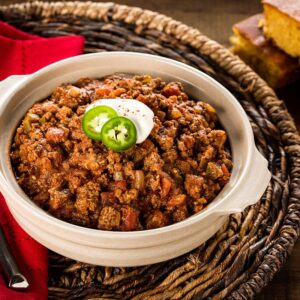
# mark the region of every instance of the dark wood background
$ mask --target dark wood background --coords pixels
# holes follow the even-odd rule
[[[211,38],[226,46],[229,46],[228,39],[231,34],[231,28],[234,23],[254,14],[262,11],[261,0],[165,0],[115,0],[115,2],[132,6],[136,6],[160,12],[174,18],[198,29]],[[255,299],[262,300],[300,300],[300,245],[299,241],[297,245],[288,261],[279,274],[277,274],[269,286],[265,288],[261,294]],[[280,98],[284,100],[289,110],[295,119],[298,129],[300,128],[300,98],[299,82],[283,90],[277,92]],[[0,4],[6,4],[22,2],[26,0],[0,0]]]

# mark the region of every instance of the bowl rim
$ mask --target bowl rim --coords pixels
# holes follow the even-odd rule
[[[161,233],[169,233],[193,225],[206,217],[216,212],[213,211],[223,202],[216,202],[212,201],[209,206],[197,214],[195,214],[180,222],[159,228],[146,230],[132,231],[108,231],[80,226],[64,221],[53,216],[40,208],[27,196],[31,203],[25,201],[25,192],[23,197],[18,193],[0,170],[0,188],[10,193],[22,208],[40,220],[46,221],[50,226],[54,225],[69,232],[78,233],[95,237],[125,239],[135,237],[146,237],[155,236]],[[56,69],[56,68],[66,64],[70,64],[74,62],[88,60],[95,57],[102,56],[106,57],[131,56],[142,57],[150,59],[154,59],[161,62],[174,65],[178,68],[185,69],[193,73],[204,80],[209,84],[220,90],[229,98],[239,111],[244,124],[247,143],[253,149],[248,149],[248,158],[241,174],[235,185],[231,188],[230,192],[235,191],[246,174],[250,164],[250,159],[255,146],[253,132],[249,121],[245,112],[240,104],[232,94],[222,85],[214,79],[205,73],[197,69],[185,64],[168,58],[162,57],[156,55],[131,52],[115,51],[117,52],[109,52],[86,54],[65,59],[47,66],[34,73],[29,75],[5,95],[6,100],[11,99],[17,91],[29,83],[43,74]]]

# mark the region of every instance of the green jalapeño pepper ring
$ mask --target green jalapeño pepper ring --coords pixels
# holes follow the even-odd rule
[[[103,126],[101,132],[101,136],[103,144],[114,151],[118,152],[126,150],[133,146],[136,142],[137,138],[137,131],[135,126],[133,122],[129,119],[125,117],[117,116],[119,117],[114,117],[107,121]]]
[[[108,106],[102,105],[101,106],[97,106],[87,111],[86,112],[82,120],[82,126],[83,130],[87,136],[94,140],[100,141],[101,139],[101,130],[103,125],[110,119],[117,116],[117,112],[112,108]]]

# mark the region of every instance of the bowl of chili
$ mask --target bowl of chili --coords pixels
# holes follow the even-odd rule
[[[32,237],[50,249],[68,257],[88,263],[119,266],[133,266],[149,264],[173,258],[191,250],[211,237],[224,223],[231,213],[239,212],[258,201],[267,187],[271,176],[268,170],[268,163],[256,148],[250,123],[240,104],[228,90],[206,74],[189,66],[172,60],[152,55],[124,52],[114,52],[85,55],[67,59],[51,65],[31,75],[23,76],[12,76],[0,84],[1,95],[0,114],[1,137],[0,176],[0,188],[15,219]],[[195,99],[201,99],[214,107],[221,123],[228,135],[233,161],[233,167],[230,179],[213,201],[202,210],[180,222],[160,228],[122,232],[88,228],[63,221],[46,212],[38,206],[26,195],[17,182],[10,158],[12,141],[20,121],[29,108],[37,102],[47,98],[59,84],[74,81],[83,76],[97,78],[116,73],[147,74],[160,77],[166,81],[180,81],[186,92]],[[130,148],[137,139],[137,135],[131,119],[123,116],[117,116],[113,110],[97,107],[87,111],[82,125],[89,137],[101,140],[103,144],[118,152]],[[96,126],[92,126],[95,112],[98,115],[108,115],[108,120],[101,125],[100,135]],[[130,139],[121,135],[118,141],[111,138],[111,132],[115,132],[118,128],[125,128],[130,134]]]

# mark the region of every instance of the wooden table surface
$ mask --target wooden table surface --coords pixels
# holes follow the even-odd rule
[[[231,27],[234,23],[254,14],[262,11],[262,6],[259,0],[184,0],[123,0],[115,0],[117,3],[140,7],[160,12],[174,18],[198,29],[211,38],[228,47],[228,39],[231,34]],[[299,241],[291,256],[281,271],[275,277],[269,286],[265,288],[262,292],[256,299],[263,300],[300,300],[300,244]],[[300,128],[300,99],[296,99],[300,92],[299,82],[281,91],[278,92],[279,97],[285,101],[290,112],[295,119],[298,129]],[[26,0],[0,0],[0,4],[7,4],[21,2]]]

